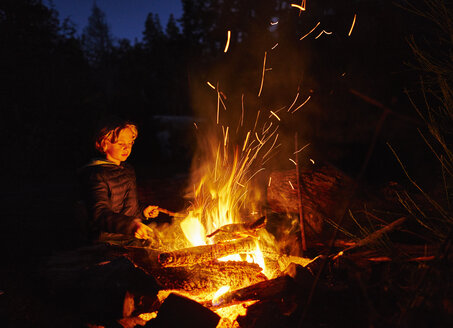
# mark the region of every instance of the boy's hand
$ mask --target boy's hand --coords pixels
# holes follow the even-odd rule
[[[140,239],[150,240],[154,246],[159,247],[157,246],[162,246],[162,243],[157,234],[155,231],[146,225],[140,222],[136,221],[136,229],[134,235],[135,238]]]
[[[151,205],[147,207],[143,210],[143,213],[146,218],[153,218],[157,217],[159,213],[158,206],[155,206]]]

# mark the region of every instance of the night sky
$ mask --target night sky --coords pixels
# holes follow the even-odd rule
[[[114,38],[127,38],[133,42],[136,39],[141,40],[145,22],[147,16],[150,12],[158,14],[164,31],[169,16],[172,12],[176,19],[180,18],[182,14],[182,7],[181,0],[95,0],[97,6],[105,13],[107,22]],[[76,24],[78,32],[81,33],[83,29],[87,24],[89,15],[90,15],[94,0],[53,0],[56,9],[59,13],[59,17],[61,21],[68,17]]]

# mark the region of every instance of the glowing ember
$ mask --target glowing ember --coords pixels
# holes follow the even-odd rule
[[[148,313],[143,313],[139,315],[140,318],[145,321],[148,321],[157,317],[157,310],[156,312]]]
[[[226,293],[230,290],[230,286],[223,286],[214,294],[212,302],[213,305],[216,305],[216,301],[220,298],[219,297]]]

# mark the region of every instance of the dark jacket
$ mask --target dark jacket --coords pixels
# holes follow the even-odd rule
[[[85,204],[88,216],[90,230],[93,238],[101,232],[119,233],[121,234],[132,235],[134,225],[133,220],[137,218],[144,219],[143,214],[143,209],[139,204],[137,196],[136,179],[135,172],[132,166],[124,162],[120,166],[106,160],[96,160],[81,169],[79,173],[80,183],[81,198]]]

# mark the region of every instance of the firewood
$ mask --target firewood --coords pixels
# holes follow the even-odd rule
[[[157,318],[150,321],[148,323],[145,327],[179,327],[192,328],[190,327],[199,328],[215,328],[219,322],[220,318],[217,314],[195,301],[185,297],[172,293],[165,300],[158,311]]]
[[[265,217],[263,216],[255,221],[248,223],[240,223],[224,225],[210,234],[205,237],[211,238],[213,237],[216,243],[223,241],[232,240],[246,237],[251,236],[256,237],[256,232],[260,229],[264,227],[266,223]]]
[[[218,298],[205,303],[205,306],[216,308],[227,306],[240,303],[247,301],[259,300],[261,301],[280,298],[285,294],[290,294],[294,292],[296,285],[294,281],[291,277],[285,275],[271,280],[263,281],[253,285],[226,293]]]
[[[329,219],[334,221],[344,210],[343,205],[353,184],[353,180],[340,170],[329,164],[317,164],[310,168],[300,168],[299,173],[295,170],[279,171],[272,172],[270,176],[271,182],[267,189],[267,200],[272,211],[279,213],[303,213],[303,221],[305,225],[305,233],[308,238],[319,237],[323,230],[324,220]],[[302,211],[300,211],[299,204],[302,204]],[[300,186],[299,193],[296,187]]]
[[[228,262],[212,262],[208,265],[200,264],[188,267],[171,267],[163,268],[151,272],[154,278],[161,284],[164,289],[170,289],[190,291],[193,294],[198,294],[217,291],[221,287],[227,285],[234,289],[236,289],[263,281],[267,279],[261,271],[262,270],[257,264],[244,262],[226,261]]]
[[[170,252],[160,253],[158,257],[158,261],[163,267],[188,266],[205,262],[211,262],[228,255],[250,253],[254,251],[256,247],[256,244],[253,238],[249,237],[226,243],[221,243],[210,245],[199,246],[177,250]]]

